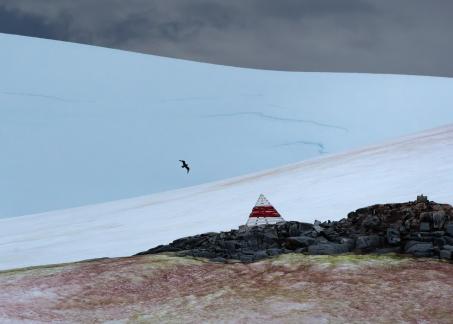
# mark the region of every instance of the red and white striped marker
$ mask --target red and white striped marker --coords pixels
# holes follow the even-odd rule
[[[284,222],[284,220],[278,212],[270,203],[262,193],[258,199],[250,215],[246,225],[250,227],[251,226],[263,225],[270,224],[275,224],[279,222]]]

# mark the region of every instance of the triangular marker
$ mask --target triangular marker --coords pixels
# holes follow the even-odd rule
[[[247,222],[247,226],[252,226],[270,224],[275,224],[279,222],[284,222],[284,220],[278,212],[270,203],[262,193],[258,199],[255,205],[250,214]]]

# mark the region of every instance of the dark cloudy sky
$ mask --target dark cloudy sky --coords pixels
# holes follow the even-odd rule
[[[230,65],[281,70],[313,71],[397,73],[448,76],[453,77],[453,0],[447,0],[0,0],[0,32],[63,40],[180,58]]]

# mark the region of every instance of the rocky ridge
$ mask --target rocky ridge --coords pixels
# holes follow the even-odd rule
[[[299,253],[331,255],[351,252],[356,253],[394,253],[411,255],[417,257],[429,257],[453,260],[453,206],[446,204],[441,204],[430,201],[423,195],[413,202],[374,205],[356,210],[339,221],[316,222],[313,224],[289,221],[276,224],[250,227],[241,226],[236,230],[218,233],[207,233],[178,239],[167,245],[161,245],[146,251],[136,254],[138,255],[153,254],[165,252],[174,252],[178,255],[208,258],[213,261],[224,262],[231,260],[237,260],[243,262],[250,262],[285,253]]]

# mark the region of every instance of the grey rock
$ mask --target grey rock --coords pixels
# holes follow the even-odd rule
[[[350,251],[349,247],[345,244],[331,243],[322,243],[318,244],[312,245],[308,247],[308,253],[312,255],[332,255],[337,254],[346,253]]]
[[[403,225],[406,230],[409,231],[410,231],[411,227],[411,223],[409,219],[408,219],[406,220],[405,220]]]
[[[400,232],[396,229],[392,228],[388,228],[386,232],[386,236],[387,242],[388,243],[392,245],[399,244],[401,240],[400,236]]]
[[[453,252],[453,245],[444,245],[443,248],[444,250],[448,250]]]
[[[375,215],[369,215],[363,220],[362,225],[363,227],[367,229],[373,229],[377,228],[380,224],[381,222],[379,218]]]
[[[274,229],[273,231],[266,231],[263,236],[263,243],[270,245],[273,245],[277,240],[278,242],[279,238],[277,233]]]
[[[432,221],[432,217],[433,213],[431,212],[423,212],[421,213],[420,214],[420,222],[424,222],[431,223]]]
[[[453,251],[449,250],[443,250],[445,249],[441,250],[439,255],[441,259],[443,259],[452,260],[453,258]]]
[[[444,237],[437,237],[433,238],[433,244],[436,246],[438,246],[442,248],[443,246],[447,244],[447,242]]]
[[[239,242],[233,240],[231,241],[223,241],[219,242],[219,246],[221,246],[225,248],[227,250],[232,251],[236,250],[239,245],[240,245]]]
[[[303,247],[307,247],[313,244],[317,241],[314,238],[306,236],[299,236],[297,237],[290,237],[286,239],[286,243],[285,246],[289,249],[295,250],[295,249]]]
[[[430,242],[423,242],[411,241],[406,244],[405,248],[405,252],[419,257],[428,257],[433,255],[434,253],[434,247],[432,243]]]
[[[279,248],[269,248],[271,249],[267,249],[267,253],[269,256],[273,256],[278,255],[283,253],[283,250]]]
[[[359,236],[356,241],[356,248],[362,250],[369,250],[377,248],[382,246],[383,242],[383,238],[377,235],[369,235],[367,236]]]
[[[326,228],[325,228],[323,232],[323,236],[329,240],[330,241],[339,242],[340,238],[340,237],[339,233],[337,233],[334,227],[330,226]]]
[[[298,221],[298,226],[301,232],[303,232],[308,231],[313,229],[313,224],[301,222],[299,223]]]
[[[430,234],[435,237],[443,237],[445,235],[445,231],[433,231],[435,232],[431,232]]]
[[[442,229],[446,220],[446,214],[442,209],[441,211],[433,212],[432,216],[433,228],[436,229]]]
[[[332,241],[330,241],[326,238],[323,236],[318,236],[317,238],[316,236],[316,241],[319,243],[328,243]],[[339,243],[337,242],[331,242],[334,243]]]
[[[445,236],[444,235],[443,239],[445,242],[445,244],[452,245],[453,245],[453,237]]]
[[[406,233],[408,229],[407,230],[406,226],[403,225],[405,224],[401,224],[399,228],[399,232],[402,233]]]
[[[446,230],[447,235],[451,236],[452,238],[453,236],[453,224],[451,221],[448,225],[447,223]]]
[[[297,223],[290,223],[288,229],[288,234],[291,236],[297,236],[301,234],[301,231]]]
[[[248,232],[246,231],[250,228],[246,225],[239,225],[239,232]]]
[[[414,232],[409,235],[406,237],[410,240],[425,242],[430,242],[432,241],[434,236],[433,236],[431,232]]]
[[[324,230],[324,228],[319,225],[314,225],[313,227],[314,231],[318,234],[322,233]]]
[[[406,251],[408,249],[412,246],[420,243],[424,243],[416,240],[410,240],[406,242],[404,246],[404,250]]]
[[[255,250],[247,249],[242,249],[240,252],[241,254],[246,255],[252,255],[252,256],[254,255],[256,251]]]
[[[243,262],[250,262],[254,261],[254,255],[244,254],[240,254],[239,256],[239,260]]]
[[[259,251],[258,251],[254,253],[254,259],[256,260],[263,259],[268,257],[268,255],[266,251],[261,251],[263,250]]]
[[[420,225],[420,232],[429,232],[430,230],[430,224],[427,222],[421,222]]]
[[[318,234],[313,228],[312,230],[303,232],[302,235],[303,236],[308,236],[314,238],[315,238],[319,235]]]
[[[327,221],[325,221],[321,223],[321,226],[325,228],[326,228],[330,227],[334,225],[334,222],[332,222],[329,220]]]
[[[259,249],[259,243],[256,237],[252,237],[254,238],[250,238],[249,240],[244,242],[247,248],[252,250],[256,250]]]
[[[355,248],[355,239],[351,238],[340,238],[340,244],[343,244],[347,246],[349,250],[351,250]]]

